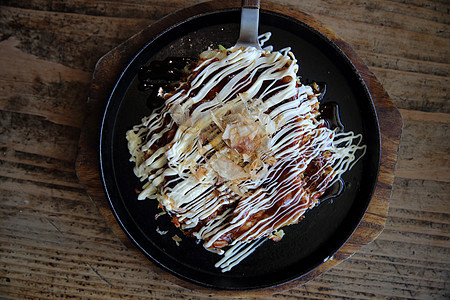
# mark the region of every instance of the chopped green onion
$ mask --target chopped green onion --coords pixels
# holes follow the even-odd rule
[[[220,45],[219,44],[218,49],[222,51],[227,49],[222,45]]]

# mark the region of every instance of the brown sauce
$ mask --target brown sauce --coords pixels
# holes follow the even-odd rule
[[[344,128],[344,127],[340,119],[339,108],[338,104],[334,102],[328,102],[326,103],[321,103],[319,108],[320,116],[317,118],[320,120],[325,120],[326,124],[329,129],[333,130],[337,128],[337,132],[343,132]]]
[[[328,200],[332,198],[338,197],[343,192],[344,188],[344,183],[342,179],[339,179],[339,180],[329,187],[319,199],[319,203]]]
[[[185,57],[169,57],[160,61],[152,61],[148,65],[140,67],[138,71],[138,89],[141,91],[150,93],[147,99],[147,106],[152,109],[160,106],[165,103],[160,90],[161,88],[164,92],[164,93],[172,91],[177,87],[180,81],[186,75],[185,68],[191,65],[194,61],[193,59]]]

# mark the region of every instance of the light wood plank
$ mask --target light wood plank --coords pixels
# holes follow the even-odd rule
[[[16,150],[67,161],[74,162],[76,157],[78,140],[80,132],[78,128],[68,127],[52,123],[46,120],[42,117],[23,114],[6,111],[0,111],[0,130],[2,133],[0,136],[0,147],[4,147]]]
[[[395,175],[399,177],[415,179],[432,180],[450,182],[450,172],[448,171],[450,167],[450,141],[448,138],[450,135],[450,118],[448,114],[438,114],[434,115],[430,113],[416,111],[406,112],[402,110],[403,122],[404,122],[402,140],[399,151],[400,158],[397,165]]]
[[[49,61],[55,62],[76,69],[87,71],[89,75],[94,68],[97,61],[107,52],[134,34],[151,24],[152,20],[127,18],[113,18],[67,13],[58,13],[9,7],[0,7],[0,18],[3,22],[2,35],[7,36],[12,35],[21,42],[20,49],[37,57],[44,57]]]

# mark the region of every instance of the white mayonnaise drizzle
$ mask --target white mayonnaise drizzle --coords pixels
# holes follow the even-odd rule
[[[215,265],[226,272],[256,250],[260,240],[282,227],[298,222],[306,210],[317,203],[317,198],[363,155],[355,155],[358,150],[365,151],[365,146],[360,146],[362,137],[351,132],[337,133],[324,126],[324,121],[317,120],[319,103],[316,95],[311,87],[300,84],[297,77],[298,64],[289,48],[279,52],[231,47],[227,51],[207,50],[200,55],[201,59],[188,79],[189,86],[181,86],[173,94],[167,95],[165,105],[128,131],[126,136],[136,176],[145,183],[138,199],[156,199],[172,217],[176,217],[182,229],[204,242],[204,247],[224,254],[224,258]],[[307,180],[303,180],[304,173],[311,161],[322,159],[323,163]],[[174,132],[173,139],[164,143],[160,142],[170,132]],[[225,252],[219,248],[225,244],[232,246]],[[264,43],[271,35],[260,36]],[[314,190],[308,190],[311,183],[315,184]]]

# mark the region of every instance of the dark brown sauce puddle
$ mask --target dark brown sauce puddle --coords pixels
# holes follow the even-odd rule
[[[167,92],[174,90],[177,86],[180,80],[186,73],[184,69],[191,64],[194,60],[186,57],[169,57],[161,61],[152,61],[149,65],[140,67],[138,71],[138,81],[139,79],[138,90],[150,93],[147,99],[147,106],[152,109],[162,106],[165,100],[164,100],[162,91]]]
[[[138,90],[148,93],[147,105],[151,110],[162,106],[164,102],[163,94],[167,92],[172,91],[178,86],[181,78],[186,75],[185,68],[196,61],[186,57],[169,57],[160,61],[153,61],[149,64],[141,67],[138,71]],[[318,119],[326,122],[328,128],[340,132],[344,132],[344,127],[340,119],[339,112],[339,107],[337,103],[333,102],[320,103],[319,111],[320,115]],[[343,180],[340,179],[330,186],[319,199],[319,203],[339,196],[343,191],[345,186]],[[320,92],[319,101],[322,101],[326,93],[327,87],[326,83],[322,82],[316,82],[316,92]],[[307,85],[311,85],[315,81],[305,81]]]

